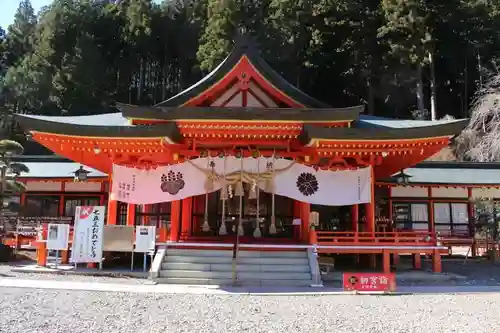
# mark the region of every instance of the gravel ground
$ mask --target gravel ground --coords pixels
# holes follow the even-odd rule
[[[151,283],[149,280],[136,278],[122,277],[93,276],[83,275],[59,274],[26,273],[14,272],[11,270],[17,266],[13,266],[15,265],[0,264],[0,278],[12,278],[27,279],[46,280],[69,281],[91,282],[108,283],[140,284],[147,284]]]
[[[260,332],[312,332],[316,333],[329,332],[341,333],[370,332],[376,333],[405,332],[445,333],[450,332],[496,332],[500,326],[500,294],[417,296],[233,296],[219,295],[165,295],[85,292],[77,291],[55,291],[7,288],[0,288],[0,333],[47,333],[86,333],[93,332],[120,333],[187,332],[191,333]]]

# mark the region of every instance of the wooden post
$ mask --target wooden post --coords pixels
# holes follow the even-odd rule
[[[433,233],[435,233],[435,226],[434,207],[434,201],[432,198],[432,188],[428,186],[429,207],[428,205],[429,228],[428,230]]]
[[[302,238],[302,242],[308,244],[310,240],[309,237],[309,220],[310,208],[310,204],[308,203],[301,202],[300,205],[300,216],[302,223],[302,234],[301,232]]]
[[[470,186],[468,189],[467,187],[468,195],[468,205],[467,203],[468,209],[469,231],[470,236],[473,238],[473,242],[471,246],[471,254],[472,258],[477,256],[477,251],[475,239],[475,224],[474,203],[472,199],[473,197],[472,193],[472,189]]]
[[[421,260],[421,256],[419,252],[418,254],[414,254],[413,263],[413,268],[416,269],[421,269],[422,267]]]
[[[171,215],[170,236],[170,240],[174,242],[179,242],[180,224],[181,204],[181,200],[176,200],[178,201],[173,201],[171,204]]]
[[[47,264],[47,248],[46,243],[48,230],[48,226],[45,222],[42,226],[41,238],[41,242],[38,243],[37,252],[37,265],[45,267]]]
[[[58,215],[61,217],[65,215],[65,197],[66,196],[62,195],[60,197],[58,211]],[[69,263],[69,250],[67,249],[61,251],[61,264],[65,265]],[[62,185],[62,191],[66,190],[65,189],[65,182],[63,182]]]
[[[182,200],[182,211],[181,232],[181,236],[180,234],[181,239],[186,240],[190,235],[191,237],[191,225],[192,215],[193,203],[193,199],[191,196],[190,198],[186,198]]]
[[[389,251],[385,250],[383,250],[383,272],[387,274],[390,273],[391,273],[390,262],[390,255]]]
[[[359,230],[359,205],[357,204],[355,204],[351,206],[351,215],[352,229],[354,232],[358,232]]]
[[[442,271],[441,255],[440,254],[438,250],[434,250],[433,252],[432,259],[433,272],[437,273],[441,273]]]

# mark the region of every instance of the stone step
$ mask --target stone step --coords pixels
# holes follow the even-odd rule
[[[163,263],[184,263],[215,264],[232,264],[232,257],[223,256],[219,257],[201,256],[184,256],[172,255],[168,255],[164,257]]]
[[[161,268],[163,270],[187,270],[210,271],[232,271],[232,264],[221,264],[199,263],[171,262],[163,262]],[[306,272],[310,272],[310,269],[308,265],[257,265],[249,264],[245,265],[237,264],[237,272]]]
[[[309,265],[309,261],[307,257],[301,258],[273,258],[275,257],[269,258],[265,257],[257,258],[253,257],[249,258],[245,257],[240,257],[236,260],[238,264],[247,265],[247,264],[268,265]]]
[[[307,258],[307,251],[238,251],[238,258]]]
[[[238,257],[259,258],[307,258],[307,253],[305,250],[297,251],[252,251],[240,250],[238,253]],[[233,257],[233,250],[218,250],[190,249],[174,248],[170,248],[166,250],[167,256],[188,256],[229,257]]]
[[[287,272],[238,272],[237,275],[238,279],[243,280],[279,280],[283,279],[290,280],[312,280],[311,274],[307,273]],[[233,275],[231,271],[205,271],[183,270],[161,270],[159,273],[160,277],[190,278],[203,279],[231,279]]]
[[[194,285],[210,285],[229,286],[233,285],[232,279],[211,279],[189,278],[181,278],[161,277],[154,280],[161,284],[171,284]],[[241,280],[237,280],[235,285],[238,286],[305,286],[309,286],[313,284],[313,280],[291,280],[284,279],[280,280],[262,280],[264,281],[250,280],[243,281]]]
[[[232,249],[230,250],[225,250],[193,249],[171,248],[167,248],[166,255],[169,256],[187,256],[210,257],[232,257],[233,253]]]
[[[183,270],[162,270],[159,273],[159,277],[179,278],[184,278],[205,279],[232,279],[232,271],[205,271]]]
[[[223,286],[232,285],[233,283],[232,279],[213,279],[215,278],[207,279],[191,278],[165,277],[161,277],[154,280],[160,284],[172,284],[195,285],[218,285]]]

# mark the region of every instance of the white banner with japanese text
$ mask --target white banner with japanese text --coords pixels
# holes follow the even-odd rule
[[[77,206],[75,212],[75,223],[73,237],[73,241],[71,258],[71,262],[76,263],[96,263],[101,262],[103,250],[103,234],[105,215],[105,206]]]
[[[146,170],[117,165],[113,165],[112,199],[127,203],[138,204],[149,204],[174,201],[215,191],[221,189],[224,183],[233,189],[237,183],[242,182],[257,186],[266,191],[272,191],[276,194],[313,204],[332,206],[350,205],[370,202],[372,189],[371,168],[367,167],[362,169],[341,171],[321,170],[286,159],[261,157],[257,158],[241,158],[231,157],[223,158],[213,157],[211,158],[199,158],[177,164]]]

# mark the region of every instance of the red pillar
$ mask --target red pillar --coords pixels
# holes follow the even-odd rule
[[[170,240],[175,242],[179,241],[180,225],[181,202],[180,200],[179,200],[171,202],[171,215],[170,236]]]
[[[429,231],[433,233],[435,232],[435,228],[434,209],[434,202],[432,198],[432,188],[430,187],[428,187],[428,192],[429,204],[428,208],[429,224]]]
[[[359,205],[356,204],[351,206],[351,215],[352,225],[352,229],[354,232],[358,232],[359,230]]]
[[[44,268],[47,264],[47,252],[46,243],[44,242],[40,242],[39,244],[38,242],[37,253],[37,265],[40,266],[44,266]],[[44,223],[42,225],[41,240],[45,240],[47,239],[48,229],[48,224]]]
[[[413,263],[414,269],[421,269],[422,267],[421,260],[421,256],[418,252],[418,254],[414,254],[414,258]]]
[[[134,204],[128,204],[127,209],[127,226],[134,226],[135,224],[135,219],[136,205]]]
[[[181,236],[180,236],[183,240],[187,239],[187,237],[191,236],[191,224],[192,216],[193,202],[193,198],[191,197],[182,200],[182,207]]]
[[[310,239],[309,238],[309,220],[310,208],[310,204],[308,203],[301,202],[300,205],[300,216],[302,223],[302,231],[301,236],[303,244],[304,243],[309,243]]]
[[[391,272],[390,265],[390,253],[386,250],[384,250],[383,253],[383,272],[387,274]]]
[[[105,224],[112,225],[116,225],[117,212],[118,206],[118,202],[115,200],[108,199],[107,214],[107,223]]]
[[[433,253],[432,258],[433,272],[437,273],[441,273],[442,271],[441,255],[440,254],[438,250],[434,250]]]

